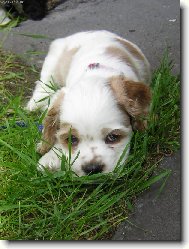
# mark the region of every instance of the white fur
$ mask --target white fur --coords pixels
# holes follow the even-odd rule
[[[131,125],[125,126],[125,116],[118,106],[112,91],[108,85],[107,81],[111,76],[120,75],[124,75],[129,79],[136,81],[150,82],[149,64],[144,56],[144,61],[140,61],[131,57],[134,64],[137,69],[137,75],[131,66],[124,63],[120,60],[105,53],[107,46],[115,46],[120,47],[120,45],[115,43],[115,40],[118,36],[107,31],[92,31],[88,32],[83,32],[75,34],[66,38],[58,39],[51,44],[49,52],[45,60],[41,73],[40,81],[38,81],[32,97],[27,106],[28,110],[33,111],[39,108],[45,109],[49,100],[39,101],[48,96],[51,98],[51,105],[52,107],[58,93],[55,93],[47,86],[52,79],[52,76],[56,81],[57,67],[64,51],[79,48],[73,57],[69,70],[66,76],[66,82],[55,82],[62,90],[65,94],[60,106],[60,123],[68,123],[79,132],[80,140],[79,145],[72,155],[72,161],[80,151],[78,158],[72,166],[73,171],[80,176],[85,174],[83,170],[82,166],[94,160],[102,162],[105,166],[102,172],[109,172],[113,170],[124,148],[130,142],[132,131]],[[58,140],[62,130],[58,130],[56,135],[57,141],[53,148],[39,159],[39,169],[46,167],[55,170],[59,170],[61,162],[59,154],[57,156],[56,147],[68,156],[68,149]],[[125,132],[128,135],[118,143],[111,145],[105,143],[102,131],[105,128],[111,130],[118,129]],[[89,69],[88,65],[92,63],[100,63],[101,66],[97,69]],[[134,45],[133,46],[143,55],[139,48]],[[126,154],[125,159],[127,158],[129,150]]]

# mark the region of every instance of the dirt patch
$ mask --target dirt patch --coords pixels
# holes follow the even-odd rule
[[[35,68],[34,66],[30,66],[25,63],[22,59],[15,55],[9,52],[1,50],[0,48],[0,93],[1,95],[0,102],[4,102],[6,98],[6,92],[7,92],[14,96],[18,96],[22,94],[24,100],[28,99],[31,94],[35,84],[34,83],[39,77],[39,69]]]

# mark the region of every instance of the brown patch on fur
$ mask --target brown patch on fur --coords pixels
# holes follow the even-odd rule
[[[76,48],[68,49],[64,49],[61,56],[60,57],[56,66],[56,69],[54,77],[55,77],[55,80],[59,85],[64,86],[66,81],[67,76],[70,68],[70,66],[72,62],[73,57],[79,49],[77,46]]]
[[[72,129],[72,125],[70,123],[64,122],[65,123],[61,123],[60,126],[60,132],[65,133],[69,133],[70,129]]]
[[[68,141],[70,133],[74,136],[78,138],[79,142],[80,140],[80,138],[78,130],[74,128],[72,128],[72,125],[68,123],[64,123],[62,124],[61,125],[61,126],[57,136],[59,141],[64,147],[68,149]],[[77,146],[73,145],[71,147],[71,152],[74,153],[77,148]]]
[[[137,69],[133,61],[128,53],[122,49],[117,47],[109,46],[111,47],[106,48],[106,54],[108,54],[109,55],[117,58],[124,62],[132,68],[134,73],[135,73],[137,77],[139,77]]]
[[[38,148],[38,152],[43,155],[49,151],[55,143],[56,141],[56,132],[59,128],[60,124],[59,117],[60,105],[62,100],[64,96],[64,94],[61,90],[54,102],[52,107],[48,110],[47,114],[44,120],[44,127],[42,137],[42,141],[39,147]]]
[[[118,102],[118,104],[125,112],[129,114],[132,120],[132,123],[133,129],[143,130],[146,126],[146,122],[145,117],[147,116],[149,109],[151,99],[151,95],[150,88],[145,84],[141,82],[136,82],[129,80],[122,76],[116,76],[111,78],[110,79],[110,84],[113,91]]]
[[[106,144],[106,138],[107,136],[113,134],[111,135],[115,135],[117,136],[117,140],[114,142],[112,142],[112,145],[119,143],[126,137],[127,137],[128,133],[122,130],[118,129],[114,129],[114,130],[107,128],[103,128],[102,130],[102,134]],[[129,125],[130,127],[130,122]]]
[[[120,38],[116,38],[115,40],[130,52],[132,55],[133,56],[139,60],[143,60],[143,62],[145,58],[144,56],[132,43]]]
[[[147,127],[147,121],[143,119],[143,121],[141,118],[141,121],[138,117],[138,119],[134,119],[132,120],[132,124],[133,130],[137,130],[142,131],[146,129]]]
[[[126,135],[127,137],[127,133],[124,131],[119,129],[115,129],[113,130],[109,128],[104,128],[103,127],[102,132],[103,137],[105,137],[109,134],[111,133],[125,137]]]
[[[146,84],[150,84],[151,80],[151,75],[150,66],[147,60],[142,52],[137,46],[130,42],[126,40],[119,38],[117,38],[114,40],[118,43],[117,44],[121,45],[122,48],[130,54],[130,55],[134,60],[136,63],[136,60],[141,61],[143,65],[143,70],[144,70],[142,75],[140,75],[145,82]]]

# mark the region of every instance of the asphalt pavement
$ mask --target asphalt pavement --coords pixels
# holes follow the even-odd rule
[[[53,10],[41,21],[36,21],[28,20],[8,33],[0,32],[0,41],[4,41],[2,46],[6,49],[23,56],[27,63],[32,63],[41,68],[45,54],[48,50],[50,41],[56,38],[63,37],[70,35],[76,32],[90,30],[100,30],[105,29],[116,33],[137,44],[142,50],[148,59],[153,71],[158,67],[166,50],[174,63],[173,73],[176,74],[180,73],[180,2],[177,0],[80,0],[68,0],[59,5]],[[157,198],[157,194],[159,187],[158,183],[137,199],[134,210],[127,221],[120,225],[111,240],[155,240],[178,241],[182,239],[181,232],[181,218],[180,163],[180,154],[179,152],[169,158],[165,158],[160,167],[171,168],[172,173],[161,195]],[[47,38],[34,38],[27,36],[28,34],[37,35],[43,35]]]
[[[176,152],[173,156],[164,158],[164,160],[160,163],[159,167],[163,169],[171,169],[171,176],[169,177],[163,190],[160,193],[160,189],[162,182],[159,182],[155,184],[147,191],[136,200],[135,204],[135,208],[133,212],[128,219],[119,226],[112,239],[115,240],[140,241],[181,241],[182,237],[181,222],[181,166],[180,162],[181,160],[181,156],[180,152]]]

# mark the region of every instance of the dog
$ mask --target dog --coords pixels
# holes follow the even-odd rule
[[[27,105],[26,109],[30,111],[34,111],[39,108],[44,110],[48,108],[46,116],[44,120],[44,128],[42,134],[42,139],[38,146],[38,151],[42,156],[39,161],[38,166],[39,170],[47,168],[53,171],[61,170],[61,153],[69,156],[69,141],[71,144],[71,151],[72,159],[77,158],[72,165],[72,170],[76,175],[80,176],[99,173],[107,173],[113,171],[125,147],[128,147],[123,160],[127,159],[129,152],[129,146],[133,130],[145,130],[147,123],[146,118],[150,109],[151,95],[150,87],[151,75],[150,66],[148,61],[140,49],[135,45],[129,41],[115,34],[108,31],[101,30],[97,31],[80,32],[64,38],[57,39],[53,41],[46,57],[42,68],[40,81],[37,81],[35,89],[32,96]],[[59,88],[56,92],[48,85],[52,80]]]

